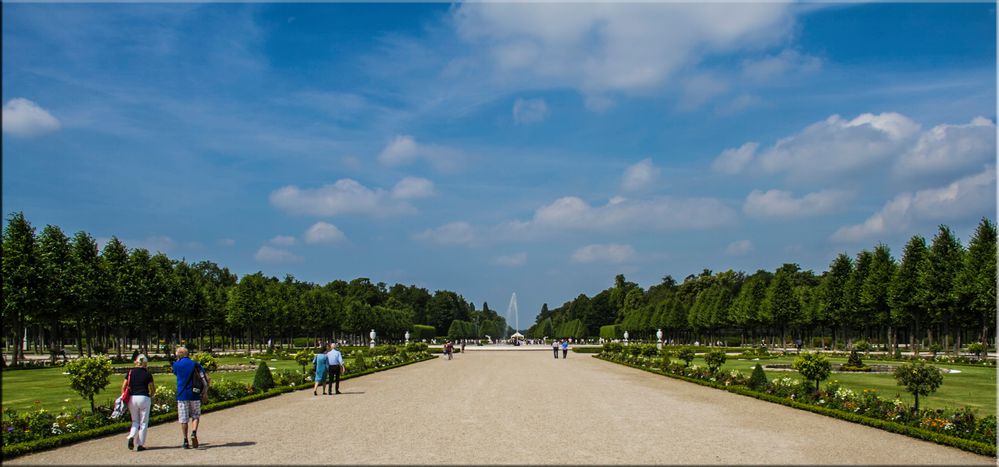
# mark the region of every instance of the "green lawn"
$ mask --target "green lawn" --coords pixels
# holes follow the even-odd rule
[[[43,369],[8,371],[2,372],[2,405],[5,410],[9,408],[18,410],[31,409],[38,407],[53,411],[57,411],[64,407],[71,410],[76,407],[89,407],[89,402],[83,399],[69,387],[68,376],[63,374],[64,368],[47,368]],[[110,383],[106,389],[95,397],[96,402],[116,399],[124,376],[115,374],[111,376]],[[241,371],[239,372],[218,372],[211,374],[213,380],[224,379],[252,383],[254,371]],[[277,360],[267,362],[270,367],[277,370],[302,370],[294,360]],[[154,374],[156,384],[175,388],[176,378],[171,374]],[[247,363],[249,359],[244,357],[224,357],[217,359],[220,365],[228,364]],[[150,362],[151,367],[165,365],[165,362]],[[127,367],[131,364],[122,364],[115,367]]]
[[[968,406],[978,411],[981,415],[996,414],[996,369],[992,367],[975,367],[971,366],[938,364],[939,367],[959,370],[960,373],[945,373],[942,385],[935,394],[920,399],[920,407],[935,408],[957,408]],[[868,389],[875,389],[882,398],[893,398],[897,395],[909,404],[913,403],[913,397],[897,384],[892,374],[842,373],[833,373],[827,381],[838,380],[843,386],[858,392]],[[727,370],[739,370],[748,376],[757,362],[764,365],[777,363],[791,364],[795,357],[789,357],[756,361],[736,359],[730,356],[722,369]],[[772,371],[766,370],[769,379],[787,376],[801,380],[801,375],[794,371]],[[832,363],[845,363],[847,358],[829,358]],[[705,365],[703,359],[699,357],[693,362],[701,366]],[[871,364],[898,365],[893,362],[871,362]]]

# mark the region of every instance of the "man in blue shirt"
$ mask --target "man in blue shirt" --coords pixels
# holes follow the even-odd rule
[[[336,394],[342,394],[339,390],[339,384],[341,375],[344,370],[344,364],[341,352],[337,350],[337,343],[331,343],[329,352],[327,354],[328,373],[329,375],[327,381],[327,393],[331,395]]]
[[[207,392],[208,386],[207,376],[200,364],[188,358],[188,348],[181,346],[176,349],[177,360],[172,364],[172,371],[176,376],[177,387],[176,394],[178,409],[178,416],[184,438],[183,443],[183,448],[187,449],[192,445],[196,449],[199,445],[197,432],[200,416],[200,408],[203,395]],[[188,440],[188,422],[191,426],[191,445]],[[200,390],[196,388],[195,378],[201,381]]]

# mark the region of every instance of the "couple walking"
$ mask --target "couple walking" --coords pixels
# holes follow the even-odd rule
[[[171,366],[176,379],[176,397],[179,421],[184,439],[182,445],[183,449],[198,448],[199,444],[197,434],[202,400],[207,400],[207,391],[210,380],[201,365],[188,357],[189,350],[182,346],[177,348],[175,354],[177,359]],[[148,358],[140,353],[135,359],[135,368],[129,369],[121,389],[129,388],[128,408],[131,416],[131,426],[127,439],[127,448],[139,451],[145,450],[146,438],[150,416],[152,401],[156,388],[152,375],[148,370]],[[191,424],[190,444],[188,438],[188,429]]]
[[[316,367],[314,378],[314,396],[317,396],[317,389],[323,384],[323,395],[328,395],[341,394],[339,387],[340,380],[345,368],[341,352],[337,348],[337,343],[331,343],[326,346],[324,353],[324,348],[320,348],[314,359],[315,369]]]
[[[562,339],[561,341],[557,340],[553,340],[552,347],[555,359],[559,359],[558,358],[559,349],[561,348],[562,352],[562,358],[565,359],[567,358],[567,354],[569,347],[569,341],[566,339]]]

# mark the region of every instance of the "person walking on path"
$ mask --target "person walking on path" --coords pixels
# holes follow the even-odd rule
[[[446,341],[443,348],[445,356],[448,360],[452,360],[453,345],[450,340]]]
[[[130,451],[134,447],[136,451],[143,451],[145,443],[151,409],[152,397],[155,393],[155,386],[152,375],[147,369],[148,359],[144,354],[139,354],[135,359],[135,368],[129,370],[122,386],[122,392],[128,385],[130,393],[128,405],[132,423],[127,440],[127,446]]]
[[[330,344],[330,350],[326,355],[327,359],[328,371],[327,388],[326,393],[330,395],[341,394],[339,387],[341,376],[345,368],[341,352],[337,348],[337,343]]]
[[[460,352],[464,354],[465,352],[466,343],[464,339],[461,344]]]
[[[562,342],[561,346],[562,350],[562,358],[565,359],[567,358],[567,354],[569,347],[569,341],[565,338]]]
[[[317,396],[317,390],[321,385],[323,388],[323,395],[326,395],[325,377],[327,372],[328,361],[327,354],[323,352],[324,348],[320,347],[317,354],[315,356],[313,362],[315,366],[314,385],[314,396]]]
[[[559,340],[553,340],[552,345],[555,360],[556,359],[558,359],[559,344]]]
[[[203,396],[207,393],[208,385],[207,377],[201,365],[188,357],[188,351],[186,347],[181,346],[176,349],[177,360],[172,365],[172,371],[176,376],[177,386],[176,397],[178,408],[178,418],[184,438],[182,448],[187,449],[191,447],[198,448],[199,444],[197,433],[199,425],[201,404]],[[190,423],[190,445],[188,441],[188,431]]]

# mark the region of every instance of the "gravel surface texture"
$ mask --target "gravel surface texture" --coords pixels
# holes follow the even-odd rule
[[[495,352],[476,351],[457,355],[450,361],[441,358],[342,382],[343,395],[314,397],[310,391],[302,391],[204,415],[199,433],[201,448],[182,450],[180,429],[175,422],[150,428],[145,452],[128,452],[124,434],[13,459],[5,464],[814,464],[997,465],[995,459],[668,378],[571,353],[568,359],[553,359],[551,352],[529,351]]]

